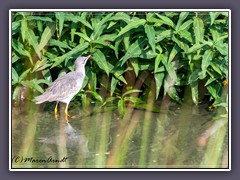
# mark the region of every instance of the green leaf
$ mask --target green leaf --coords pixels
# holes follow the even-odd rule
[[[56,46],[60,48],[71,49],[66,43],[53,39],[50,39],[49,44],[49,46]]]
[[[54,59],[53,58],[54,64],[50,67],[52,68],[58,66],[60,64],[66,59],[71,57],[75,54],[79,54],[87,48],[88,48],[89,44],[90,43],[82,43],[84,44],[80,44],[67,53]]]
[[[27,87],[37,90],[38,92],[43,93],[44,91],[41,86],[39,86],[36,79],[34,79],[30,81],[22,81],[21,84],[26,87]]]
[[[21,74],[19,78],[19,82],[20,82],[24,79],[25,79],[29,72],[30,72],[31,68],[28,69]]]
[[[188,30],[188,29],[192,23],[194,21],[191,19],[185,22],[178,28],[178,32],[181,31],[183,31]]]
[[[85,18],[78,15],[75,16],[74,14],[70,13],[65,13],[64,16],[64,20],[66,21],[70,21],[76,23],[80,22],[86,26],[87,27],[91,29],[92,30],[93,29],[91,25],[84,19]]]
[[[71,28],[71,41],[74,41],[74,37],[76,32],[77,27],[77,23],[73,22],[72,21]]]
[[[22,44],[18,41],[16,39],[12,39],[12,45],[13,49],[19,53],[21,55],[28,57],[32,65],[33,63],[32,58],[30,52],[29,52],[26,50],[24,50],[23,44]]]
[[[156,100],[158,98],[160,90],[161,89],[164,78],[164,73],[155,73],[154,76],[156,84]]]
[[[168,61],[171,62],[179,51],[180,51],[180,48],[175,44],[173,48],[172,49],[171,53],[170,53]]]
[[[56,12],[55,15],[58,20],[59,32],[59,36],[61,36],[63,28],[64,20],[64,13],[62,12]]]
[[[175,31],[179,31],[179,27],[181,26],[183,22],[187,17],[189,13],[190,12],[181,12],[179,16],[179,18],[175,29],[177,30]]]
[[[198,44],[203,41],[204,37],[204,24],[202,19],[197,17],[194,17],[193,27],[194,29],[195,43]]]
[[[131,64],[136,75],[137,78],[138,76],[139,71],[139,67],[138,60],[137,59],[131,59]]]
[[[50,39],[53,35],[55,31],[55,25],[53,24],[48,24],[44,30],[42,35],[41,38],[38,49],[39,49],[40,52],[45,46],[46,46]]]
[[[114,13],[110,13],[106,16],[99,22],[93,27],[93,32],[91,36],[93,40],[97,39],[97,37],[99,37],[102,33],[103,29],[107,26],[106,25],[105,23],[110,20],[110,19],[113,14]]]
[[[114,21],[125,21],[127,23],[131,22],[129,21],[131,20],[129,15],[124,12],[119,12],[117,13],[110,18],[109,20]]]
[[[99,50],[97,50],[93,55],[93,57],[92,57],[95,61],[99,67],[100,68],[109,76],[109,73],[108,64],[106,60],[105,55]]]
[[[92,41],[91,40],[87,35],[82,33],[76,32],[75,34],[79,36],[88,42]]]
[[[19,81],[19,77],[18,74],[14,68],[13,66],[12,69],[12,74],[13,86],[15,84]]]
[[[26,20],[31,21],[31,20],[42,21],[53,22],[53,20],[52,19],[48,17],[36,16],[28,16],[27,15]]]
[[[163,23],[168,25],[172,27],[174,26],[174,24],[172,20],[166,16],[161,15],[157,13],[155,13],[161,20],[162,18]]]
[[[179,34],[181,38],[183,38],[187,40],[192,44],[193,42],[192,34],[186,30],[182,30],[177,33]]]
[[[159,34],[161,35],[157,35],[156,38],[156,43],[161,41],[166,38],[169,38],[173,35],[174,31],[172,30],[166,30],[162,32]]]
[[[41,21],[37,21],[37,28],[40,35],[42,35],[43,29],[43,22]]]
[[[128,49],[126,53],[120,60],[122,62],[121,65],[121,66],[130,58],[139,57],[142,52],[143,52],[143,48],[146,44],[146,40],[142,38],[138,39],[128,48]]]
[[[32,45],[32,46],[34,49],[39,58],[40,60],[41,58],[41,54],[38,43],[38,39],[35,35],[33,31],[30,29],[29,28],[26,32],[27,38],[29,44]]]
[[[225,44],[219,44],[219,43],[215,45],[216,49],[223,55],[228,55],[228,44],[224,43]]]
[[[27,21],[24,17],[21,22],[21,34],[23,42],[25,41],[26,37],[26,32],[28,28],[27,25]]]
[[[146,20],[144,19],[138,19],[140,20],[133,21],[131,22],[121,30],[117,36],[118,37],[135,28],[139,28],[138,27],[145,24],[146,22]]]
[[[102,103],[103,103],[103,100],[101,96],[95,91],[87,90],[86,93],[89,93],[93,95],[96,100]]]
[[[16,86],[14,89],[13,94],[12,96],[13,100],[17,100],[19,97],[20,86]]]
[[[145,25],[145,32],[147,35],[149,43],[150,44],[153,51],[155,54],[155,31],[153,26],[146,24]]]
[[[195,105],[198,105],[198,82],[196,81],[193,82],[189,85],[191,86],[192,98]]]
[[[192,53],[203,47],[205,44],[195,44],[185,52],[188,54]]]
[[[122,96],[122,97],[126,97],[125,96],[133,93],[137,93],[142,92],[141,90],[133,89],[131,90],[129,90],[125,92]]]
[[[166,68],[166,70],[169,75],[171,79],[170,81],[171,81],[171,85],[174,85],[177,80],[177,76],[173,66],[171,62],[166,60],[166,58],[165,56],[162,60],[163,63],[165,68]],[[170,83],[170,82],[168,83],[169,85]]]
[[[220,14],[220,12],[209,12],[211,20],[211,26],[213,24],[215,20]]]
[[[118,82],[119,81],[116,77],[112,76],[111,83],[110,92],[111,96],[112,96],[116,88],[116,86]]]
[[[125,103],[123,99],[120,99],[118,102],[118,110],[121,116],[122,115],[123,116],[124,115],[126,111],[126,107]]]
[[[202,68],[204,78],[208,67],[211,63],[213,56],[213,52],[209,49],[205,51],[202,57],[202,62],[201,66]]]
[[[154,68],[154,72],[155,74],[158,70],[159,65],[163,57],[163,55],[162,54],[158,54],[155,60]]]
[[[173,35],[172,40],[177,44],[176,49],[176,50],[180,51],[180,48],[185,51],[187,51],[188,48],[189,50],[189,46],[185,43],[183,42],[185,41],[182,41],[176,38],[175,35]]]

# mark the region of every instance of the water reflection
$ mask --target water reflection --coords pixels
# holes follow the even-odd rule
[[[150,111],[128,108],[124,117],[120,117],[116,111],[109,112],[93,113],[90,114],[81,112],[81,109],[73,110],[72,114],[77,115],[77,119],[72,119],[67,123],[62,115],[58,121],[54,120],[53,112],[41,112],[37,109],[34,111],[22,114],[18,113],[17,109],[13,108],[13,113],[12,126],[12,158],[21,157],[31,157],[36,160],[42,160],[51,159],[49,163],[43,162],[30,161],[23,163],[13,161],[13,167],[18,168],[120,168],[204,168],[209,167],[228,168],[228,138],[227,134],[228,124],[228,117],[216,112],[207,112],[207,105],[191,106],[188,104],[179,105],[175,104],[167,105],[162,104],[160,107],[160,113],[154,113]],[[91,112],[99,109],[99,107],[92,107]],[[62,161],[57,163],[53,161]]]
[[[88,141],[87,139],[82,132],[78,130],[73,128],[70,123],[65,123],[61,125],[63,127],[54,129],[51,132],[44,137],[40,137],[39,140],[39,142],[47,144],[53,144],[62,147],[71,148],[75,150],[77,149],[78,150],[80,149],[83,154],[84,157],[87,157],[89,152],[88,147]]]

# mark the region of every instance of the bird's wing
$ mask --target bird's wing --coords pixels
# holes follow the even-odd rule
[[[55,100],[67,98],[69,94],[73,94],[78,92],[81,88],[83,83],[84,77],[81,73],[73,72],[69,72],[71,73],[68,73],[55,80],[49,88],[48,87],[45,93],[49,95],[48,101],[55,101]]]

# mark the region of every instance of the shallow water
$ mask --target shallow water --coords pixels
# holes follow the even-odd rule
[[[120,117],[116,111],[96,113],[88,113],[98,111],[100,107],[91,107],[89,111],[83,110],[79,107],[73,109],[71,105],[69,113],[76,116],[67,123],[63,115],[59,116],[58,120],[54,119],[53,105],[50,106],[51,111],[31,103],[28,110],[24,111],[18,107],[13,107],[12,112],[12,167],[15,168],[228,168],[228,118],[216,111],[211,112],[207,111],[207,105],[205,104],[199,106],[181,105],[172,104],[169,106],[160,105],[160,113],[155,113],[145,110],[140,110],[129,108],[124,117]],[[59,110],[63,112],[63,107]]]

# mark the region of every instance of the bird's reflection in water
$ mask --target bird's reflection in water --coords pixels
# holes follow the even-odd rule
[[[73,128],[70,123],[60,123],[60,126],[55,130],[54,128],[52,131],[49,135],[42,137],[39,138],[39,142],[42,143],[47,144],[56,145],[58,149],[61,148],[63,148],[68,151],[68,156],[70,152],[80,153],[77,155],[81,155],[81,158],[85,158],[88,157],[89,153],[88,146],[88,142],[87,138],[83,135],[81,131],[76,129],[77,128]]]

